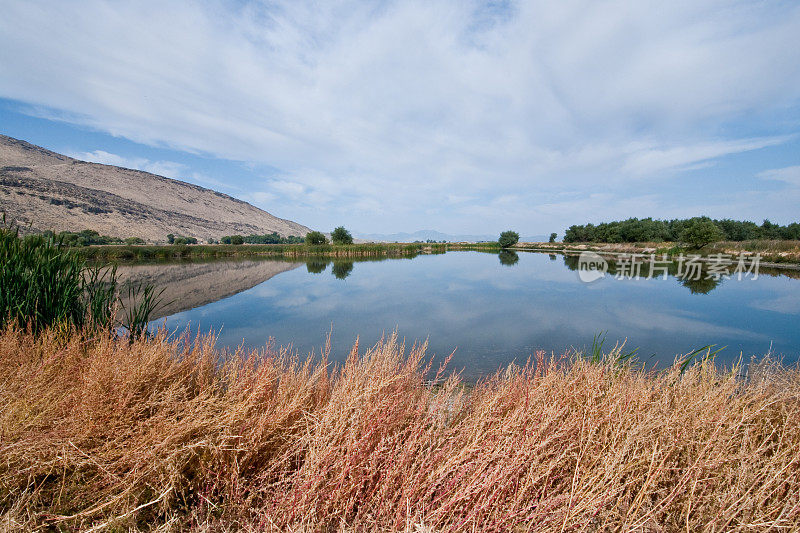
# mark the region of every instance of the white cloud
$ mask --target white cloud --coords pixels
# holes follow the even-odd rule
[[[65,154],[79,160],[103,164],[131,168],[137,168],[131,165],[146,161],[145,159],[140,159],[134,163],[131,159],[127,159],[116,154],[114,154],[101,150],[97,150],[92,152],[72,152]]]
[[[140,170],[175,179],[179,179],[189,173],[188,167],[182,164],[170,161],[153,161],[143,158],[130,158],[111,153],[101,150],[97,150],[90,152],[71,152],[65,155],[84,161]]]
[[[758,173],[757,176],[762,179],[783,181],[794,186],[800,186],[800,165],[768,170]]]
[[[221,188],[236,188],[197,172],[192,171],[187,165],[178,162],[162,160],[152,161],[145,158],[126,157],[100,150],[88,152],[69,152],[65,155],[84,161],[139,170],[170,178],[193,183]]]
[[[289,181],[275,180],[268,183],[269,187],[273,190],[277,192],[288,196],[297,197],[305,193],[307,189],[302,184]]]
[[[721,156],[755,150],[770,146],[785,143],[790,138],[785,136],[762,139],[747,139],[723,142],[697,143],[690,145],[672,147],[650,148],[638,150],[627,157],[623,170],[635,175],[653,176],[664,170],[676,168],[693,169],[703,168],[710,164],[709,160],[717,158]]]
[[[717,0],[659,3],[524,0],[491,10],[478,1],[436,0],[376,3],[345,0],[315,3],[292,0],[268,2],[107,0],[5,1],[0,24],[0,96],[44,107],[43,113],[141,142],[277,168],[279,177],[245,186],[275,196],[299,219],[318,221],[322,207],[334,216],[353,217],[357,205],[375,215],[370,222],[385,221],[387,212],[408,230],[419,213],[439,212],[439,220],[459,215],[460,230],[503,224],[513,203],[496,198],[516,194],[520,206],[550,205],[554,193],[583,190],[601,180],[631,184],[649,176],[712,165],[716,158],[786,142],[780,133],[727,134],[730,124],[745,121],[766,125],[768,114],[794,108],[800,100],[800,69],[795,46],[800,29],[800,4]],[[185,168],[162,166],[159,173],[180,174]]]
[[[269,192],[261,191],[257,191],[250,194],[250,198],[249,199],[255,203],[264,205],[274,201],[277,198],[276,195]]]

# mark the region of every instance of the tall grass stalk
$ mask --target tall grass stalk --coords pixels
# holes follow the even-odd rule
[[[161,303],[161,297],[165,289],[157,289],[151,285],[140,283],[131,283],[125,285],[126,298],[120,298],[122,321],[121,325],[127,330],[129,343],[148,334],[148,324],[154,311]],[[123,302],[130,302],[127,306]]]
[[[113,318],[118,295],[117,269],[116,265],[108,267],[95,265],[84,268],[84,303],[92,329],[109,330],[113,327]]]
[[[395,335],[364,351],[357,343],[344,365],[332,368],[325,353],[313,362],[277,348],[223,355],[213,350],[214,337],[169,341],[165,333],[131,342],[109,336],[63,341],[50,329],[37,336],[10,326],[0,336],[0,522],[9,529],[257,531],[735,531],[800,530],[800,371],[771,362],[752,365],[745,379],[737,369],[722,369],[710,358],[698,358],[681,370],[682,361],[658,373],[618,363],[615,357],[548,357],[540,353],[526,366],[511,366],[468,389],[454,375],[435,387],[426,386],[424,344],[406,350]]]

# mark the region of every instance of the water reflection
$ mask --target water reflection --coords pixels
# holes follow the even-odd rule
[[[694,277],[678,277],[680,273],[680,268],[677,262],[671,262],[665,265],[668,278],[676,280],[679,285],[688,289],[693,294],[708,294],[722,283],[722,278],[716,279],[708,276],[708,266],[701,263]],[[635,274],[641,279],[653,281],[664,279],[664,268],[657,268],[652,271],[649,263],[645,261],[639,264]],[[625,267],[621,267],[617,261],[609,260],[607,275],[612,276],[619,276],[622,281],[634,281],[631,271]],[[579,267],[579,256],[573,255],[563,255],[563,262],[570,271],[577,271]]]
[[[171,315],[189,309],[201,307],[224,299],[249,289],[266,281],[279,274],[299,267],[303,263],[279,260],[219,260],[203,262],[188,261],[173,263],[130,265],[119,265],[117,272],[120,283],[148,284],[164,291],[152,316],[156,319]],[[123,304],[130,308],[130,303],[123,297]]]
[[[180,330],[188,325],[201,331],[218,330],[221,347],[262,346],[272,337],[278,345],[292,344],[302,355],[322,346],[327,331],[333,330],[334,360],[345,358],[357,336],[365,347],[396,327],[409,343],[429,338],[429,352],[444,357],[457,348],[452,365],[471,377],[487,374],[513,360],[522,361],[537,350],[560,352],[590,345],[595,334],[606,331],[610,343],[627,340],[626,349],[649,355],[655,353],[662,366],[679,354],[710,343],[728,347],[717,359],[727,361],[766,353],[771,348],[792,362],[800,351],[800,331],[796,326],[800,313],[800,281],[764,270],[757,281],[677,280],[677,265],[670,268],[667,278],[644,279],[649,273],[644,269],[640,281],[614,277],[620,267],[612,262],[609,275],[594,283],[582,283],[576,273],[578,257],[512,252],[507,254],[458,252],[408,259],[356,260],[314,260],[303,263],[267,260],[150,266],[135,272],[140,281],[148,272],[156,285],[166,285],[175,304],[164,312],[168,328]]]
[[[327,269],[328,265],[332,263],[332,267],[331,271],[334,277],[341,280],[346,279],[352,272],[354,268],[354,264],[355,260],[342,260],[328,261],[316,259],[306,261],[306,267],[308,272],[314,274],[319,274],[323,272]]]
[[[333,261],[332,274],[338,279],[342,280],[348,277],[352,273],[354,266],[354,261]]]
[[[322,273],[326,269],[328,265],[328,261],[314,260],[308,260],[306,263],[307,272],[311,273],[316,274]]]
[[[679,279],[679,283],[690,290],[691,294],[708,294],[722,283],[722,279],[717,279],[711,278],[701,277],[698,279],[685,278]]]
[[[519,255],[515,251],[511,250],[502,250],[498,255],[500,263],[505,266],[513,266],[519,262]]]

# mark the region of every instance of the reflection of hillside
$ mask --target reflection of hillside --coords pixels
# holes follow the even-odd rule
[[[219,261],[204,263],[189,263],[119,266],[118,277],[121,283],[127,282],[152,284],[158,289],[164,288],[162,299],[163,304],[157,308],[153,315],[155,319],[208,304],[246,290],[267,280],[278,274],[298,267],[304,263],[297,263],[278,261],[262,260],[258,261]]]

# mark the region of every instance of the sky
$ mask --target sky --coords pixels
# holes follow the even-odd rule
[[[800,1],[631,0],[495,1],[446,0],[392,1],[98,0],[0,0],[0,132],[80,159],[140,169],[219,190],[280,216],[325,231],[342,224],[356,233],[385,233],[431,229],[452,233],[493,233],[512,228],[524,235],[560,233],[569,225],[636,217],[675,218],[701,215],[786,223],[800,219]]]

